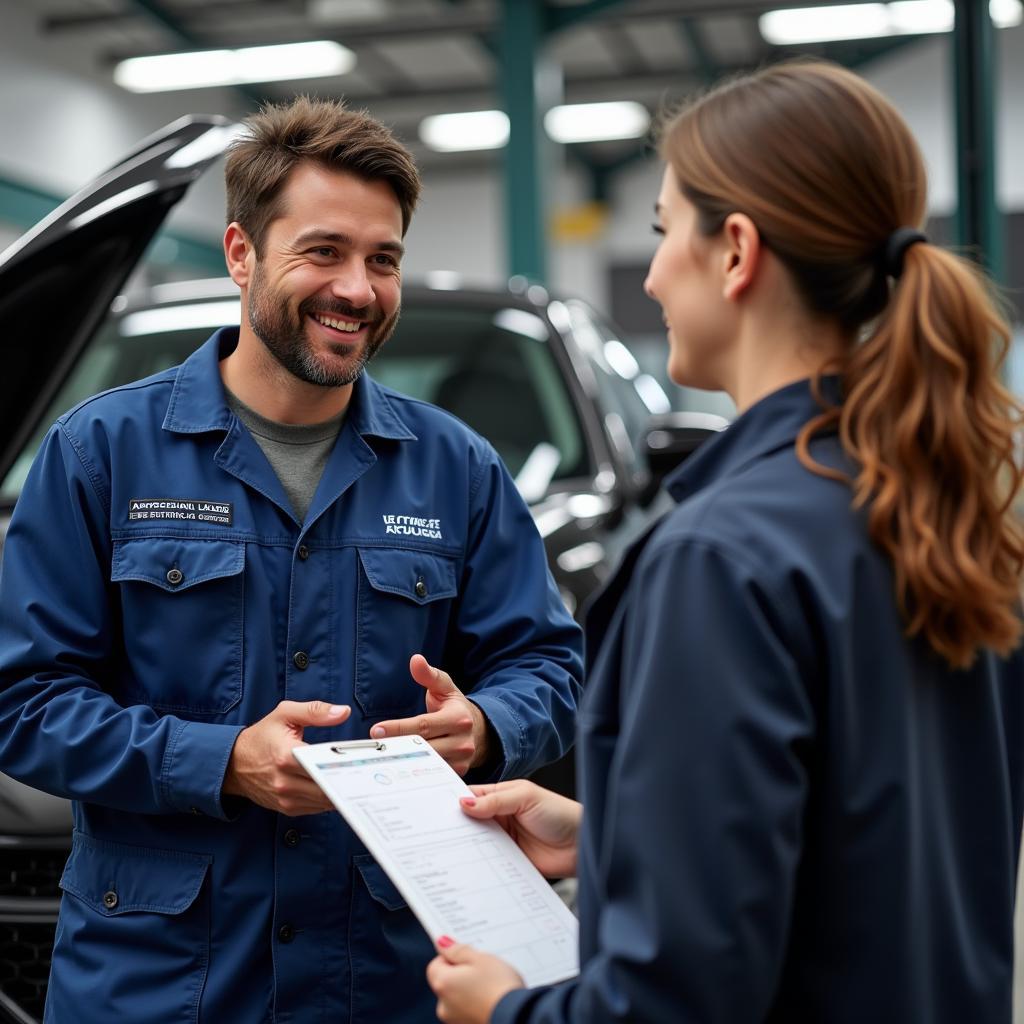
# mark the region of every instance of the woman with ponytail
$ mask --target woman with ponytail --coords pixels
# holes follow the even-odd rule
[[[1014,451],[1022,410],[999,381],[1009,333],[979,272],[923,235],[927,185],[920,151],[900,115],[876,90],[850,72],[823,63],[792,63],[727,82],[675,115],[662,130],[664,176],[656,210],[660,241],[645,287],[665,312],[671,377],[680,384],[728,391],[740,415],[667,481],[678,506],[630,554],[589,617],[590,678],[580,715],[579,754],[582,807],[523,781],[476,788],[465,813],[499,820],[543,871],[579,875],[581,970],[576,980],[529,991],[504,962],[444,937],[428,972],[443,1022],[730,1024],[781,1022],[957,1024],[1011,1021],[1015,881],[1024,803],[1024,665],[1020,603],[1024,538],[1011,510],[1023,476]]]

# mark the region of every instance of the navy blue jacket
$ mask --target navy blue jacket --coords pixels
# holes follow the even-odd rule
[[[679,506],[633,551],[588,618],[588,684],[581,709],[578,757],[585,814],[580,844],[581,975],[572,983],[505,996],[492,1018],[496,1024],[606,1024],[822,1024],[1007,1024],[1011,1018],[1012,922],[1024,783],[1024,676],[1021,651],[1005,661],[984,653],[969,671],[952,671],[921,643],[905,639],[897,611],[890,563],[868,539],[863,515],[851,510],[851,490],[805,470],[793,450],[798,430],[818,409],[804,381],[761,400],[684,466],[670,483]],[[811,444],[817,460],[849,471],[835,435]]]
[[[67,865],[46,1016],[47,1021],[362,1022],[397,1024],[431,1018],[433,999],[423,977],[432,946],[388,880],[336,813],[288,819],[241,800],[220,800],[224,772],[237,733],[285,700],[351,703],[352,718],[336,730],[307,730],[307,741],[366,737],[373,722],[422,712],[425,692],[408,675],[408,658],[417,651],[449,672],[487,715],[498,743],[495,777],[519,776],[560,755],[571,743],[582,655],[579,631],[560,600],[529,512],[491,446],[452,416],[361,379],[304,524],[294,521],[283,487],[253,438],[226,406],[217,363],[235,342],[225,330],[179,367],[89,400],[59,420],[44,442],[13,515],[0,573],[0,769],[33,786],[74,800],[75,836]]]

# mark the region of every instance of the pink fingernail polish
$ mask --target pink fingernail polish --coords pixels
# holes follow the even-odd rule
[[[442,935],[437,941],[437,945],[442,948],[448,948],[454,945],[455,941],[450,937],[446,935]]]
[[[471,797],[464,797],[460,798],[460,802],[465,806],[469,807],[473,807],[477,804],[475,798]]]

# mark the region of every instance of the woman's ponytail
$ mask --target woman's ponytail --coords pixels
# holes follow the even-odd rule
[[[1024,561],[1024,533],[1008,509],[1020,489],[1023,474],[1015,456],[1015,436],[1022,423],[1022,408],[999,382],[998,370],[1008,348],[1009,330],[994,308],[981,275],[960,258],[935,246],[916,244],[906,252],[902,276],[893,287],[891,299],[870,336],[850,350],[843,372],[843,407],[806,426],[797,445],[801,459],[811,470],[822,471],[808,453],[808,438],[828,420],[836,421],[843,446],[860,468],[853,482],[854,506],[865,507],[871,538],[892,560],[898,599],[910,636],[920,635],[954,667],[966,667],[983,646],[1005,655],[1019,643],[1022,627],[1017,608]]]

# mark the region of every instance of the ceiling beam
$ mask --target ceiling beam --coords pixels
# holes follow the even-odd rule
[[[454,6],[428,15],[408,15],[377,21],[360,21],[345,25],[307,22],[305,31],[282,35],[278,29],[273,30],[274,42],[295,42],[313,37],[331,38],[350,46],[363,40],[380,41],[392,39],[458,34],[486,34],[495,32],[499,27],[496,13]],[[769,0],[619,0],[613,5],[589,14],[588,24],[638,23],[653,20],[674,20],[680,17],[699,18],[732,14],[758,15],[777,5]],[[230,27],[206,30],[208,34],[232,32],[232,45],[246,45],[237,38],[246,23],[246,15],[259,11],[274,11],[275,5],[264,0],[239,0],[235,2],[209,0],[201,5],[174,10],[164,5],[180,22],[187,16],[189,25],[200,29],[205,18],[227,14],[237,15]],[[133,17],[130,11],[105,13],[50,15],[40,20],[45,31],[54,32],[96,27]],[[788,7],[806,7],[837,3],[843,0],[785,0]],[[246,43],[255,33],[250,30],[245,35]],[[574,12],[578,7],[563,9]]]

